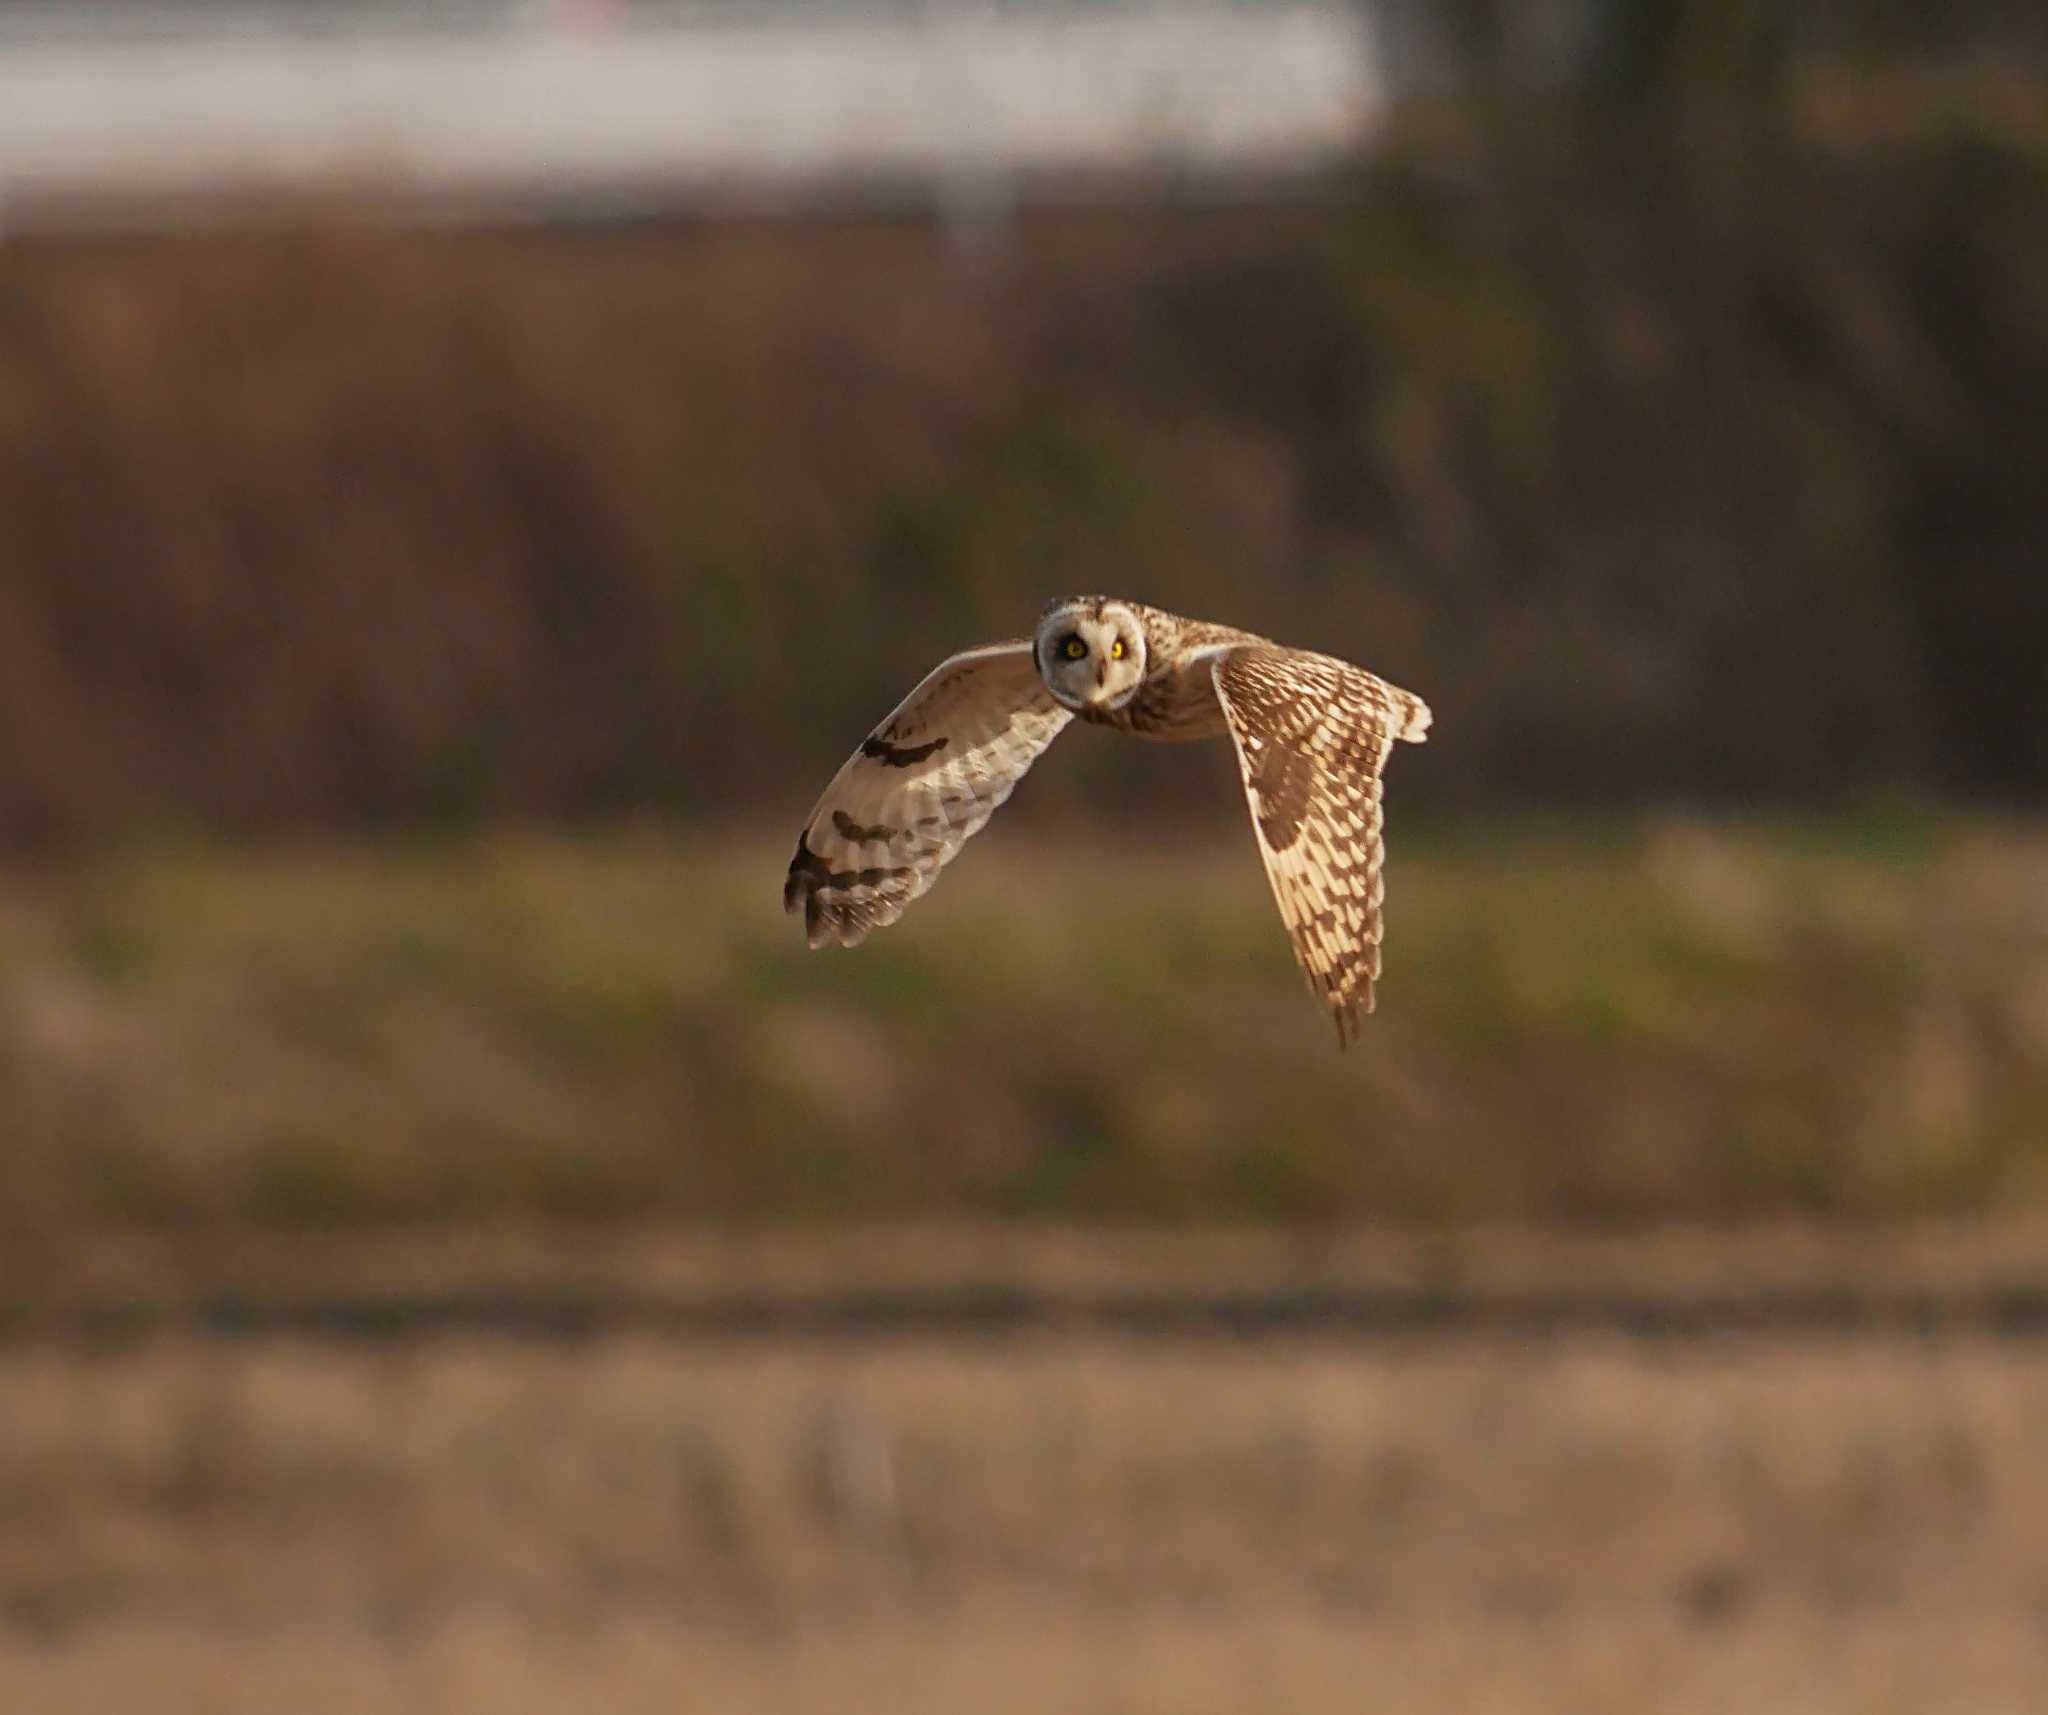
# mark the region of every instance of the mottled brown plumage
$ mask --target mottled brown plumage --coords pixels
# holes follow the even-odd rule
[[[987,819],[1072,717],[1144,738],[1176,742],[1229,734],[1240,763],[1253,829],[1283,921],[1311,986],[1330,1009],[1341,1044],[1356,1036],[1362,1014],[1372,1011],[1380,968],[1383,890],[1381,773],[1395,741],[1424,739],[1432,717],[1423,701],[1342,660],[1280,646],[1262,637],[1109,597],[1085,597],[1049,605],[1034,637],[968,651],[941,664],[860,746],[828,787],[799,838],[783,892],[786,909],[803,912],[811,945],[859,943],[874,927],[893,922]]]

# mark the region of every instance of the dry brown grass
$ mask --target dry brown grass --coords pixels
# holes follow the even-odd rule
[[[1731,1344],[1655,1350],[1615,1343],[1140,1348],[1047,1340],[1005,1348],[427,1344],[381,1352],[164,1344],[113,1354],[19,1347],[0,1357],[0,1703],[49,1715],[112,1708],[248,1711],[809,1710],[996,1711],[1484,1710],[1535,1715],[1890,1715],[2031,1710],[2048,1664],[2048,1353],[1970,1343]]]

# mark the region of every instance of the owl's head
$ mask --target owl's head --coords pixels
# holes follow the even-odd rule
[[[1049,606],[1039,624],[1034,643],[1037,669],[1055,700],[1075,712],[1120,708],[1136,694],[1147,668],[1146,632],[1136,612],[1124,602],[1098,597],[1063,600]]]

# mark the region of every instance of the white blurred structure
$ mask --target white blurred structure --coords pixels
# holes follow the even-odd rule
[[[933,0],[663,7],[617,0],[528,0],[512,5],[298,5],[0,6],[0,225],[102,218],[172,220],[226,196],[337,189],[387,197],[429,214],[555,217],[637,210],[921,196],[957,212],[1001,207],[1018,194],[1115,182],[1212,190],[1323,166],[1363,137],[1385,100],[1364,10],[1343,0]]]

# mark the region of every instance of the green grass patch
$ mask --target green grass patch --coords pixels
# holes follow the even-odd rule
[[[1135,1221],[1558,1217],[1611,1221],[1804,1213],[1882,1217],[2004,1209],[2048,1196],[2048,835],[1969,823],[1874,842],[1862,826],[1677,824],[1439,832],[1398,848],[1379,1012],[1345,1054],[1301,981],[1246,839],[1148,849],[1040,834],[1023,818],[977,844],[906,920],[858,949],[809,952],[776,903],[781,841],[706,842],[647,831],[259,853],[181,843],[65,873],[0,882],[0,1046],[13,1094],[0,1197],[50,1220],[148,1228],[195,1218],[289,1226],[487,1214],[587,1220],[654,1212],[711,1219],[974,1211]]]

